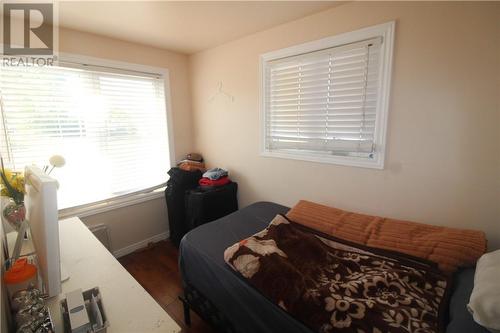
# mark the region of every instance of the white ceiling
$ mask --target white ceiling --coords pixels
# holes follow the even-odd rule
[[[204,1],[200,2],[132,1],[69,1],[59,3],[59,24],[64,27],[171,50],[188,54],[195,53],[262,30],[318,12],[339,4],[339,2],[327,1],[270,1],[220,2]]]

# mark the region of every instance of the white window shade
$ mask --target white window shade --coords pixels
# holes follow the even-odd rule
[[[55,169],[52,174],[60,183],[58,195],[59,208],[72,207],[95,202],[157,186],[164,183],[170,164],[163,77],[122,70],[107,70],[101,67],[78,66],[68,67],[4,67],[0,68],[1,125],[2,135],[0,151],[7,167],[19,170],[30,164],[41,166],[48,164],[48,158],[54,154],[62,154],[68,163],[63,168]]]
[[[395,22],[393,21],[265,53],[260,56],[261,66],[261,156],[282,158],[369,168],[384,169],[393,48],[394,44]]]
[[[375,151],[375,131],[377,99],[380,82],[380,55],[381,37],[369,40],[286,58],[270,61],[266,67],[266,76],[267,86],[265,102],[266,149],[273,151],[294,151],[363,157],[372,158]]]

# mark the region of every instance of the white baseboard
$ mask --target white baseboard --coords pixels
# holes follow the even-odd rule
[[[167,239],[169,236],[169,232],[164,232],[159,234],[122,248],[115,251],[113,251],[113,255],[117,258],[119,258],[136,251],[143,248],[147,247],[149,243],[154,243]]]

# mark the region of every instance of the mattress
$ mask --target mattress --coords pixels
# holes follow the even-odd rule
[[[200,226],[186,234],[180,243],[180,251],[179,264],[183,280],[193,286],[213,303],[226,317],[240,333],[270,332],[310,333],[310,330],[262,295],[226,265],[223,258],[223,252],[229,246],[265,228],[277,214],[285,214],[290,208],[270,202],[258,202],[213,222]],[[466,308],[473,284],[474,270],[470,269],[459,272],[455,277],[454,289],[450,301],[450,320],[446,333],[488,333],[485,329],[475,323]]]

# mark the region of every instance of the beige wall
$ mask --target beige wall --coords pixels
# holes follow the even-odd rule
[[[107,225],[110,236],[112,251],[116,254],[126,254],[132,250],[137,250],[136,246],[145,247],[149,241],[159,241],[158,236],[164,235],[168,230],[168,224],[167,209],[164,197],[141,203],[82,218],[82,221],[89,226],[101,224]]]
[[[172,114],[174,133],[174,140],[176,161],[191,150],[193,142],[191,111],[188,76],[188,58],[184,55],[164,50],[121,41],[100,36],[66,29],[62,29],[59,34],[61,52],[71,53],[113,60],[165,68],[169,69],[170,79]],[[88,217],[82,219],[87,225],[104,224],[108,225],[113,251],[119,250],[168,231],[168,226],[165,199],[160,198]]]
[[[229,168],[232,176],[240,184],[239,197],[242,206],[262,199],[290,205],[303,198],[350,210],[449,226],[486,230],[491,249],[500,247],[500,55],[500,3],[474,4],[442,2],[417,4],[396,2],[378,3],[354,2],[255,34],[191,56],[190,61],[195,147],[204,154],[209,165]],[[394,60],[389,116],[386,165],[383,171],[273,158],[259,157],[259,55],[266,52],[392,20],[397,21]],[[208,102],[221,80],[226,90],[235,96],[234,104],[222,97]]]

